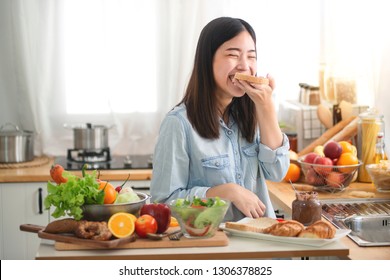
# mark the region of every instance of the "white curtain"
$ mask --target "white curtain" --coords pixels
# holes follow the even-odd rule
[[[191,71],[197,39],[203,26],[212,19],[221,16],[239,17],[248,21],[257,31],[259,74],[271,73],[277,80],[275,95],[277,103],[286,99],[298,99],[298,83],[305,82],[313,84],[317,83],[320,58],[321,16],[325,8],[327,12],[323,22],[333,28],[330,34],[335,35],[338,29],[333,27],[345,23],[340,17],[327,18],[339,9],[336,0],[328,6],[321,0],[274,1],[270,0],[126,0],[0,0],[0,123],[13,122],[25,129],[37,131],[35,155],[65,155],[67,149],[73,148],[73,130],[63,128],[64,124],[90,123],[110,126],[109,145],[113,154],[152,154],[162,117],[181,99]],[[375,75],[375,101],[382,107],[384,102],[377,102],[380,94],[389,90],[388,82],[384,77],[389,70],[387,64],[377,65]],[[334,40],[327,35],[325,52],[335,51],[337,44],[328,45]],[[374,56],[378,63],[389,57],[387,49],[381,49],[381,55]],[[382,37],[373,39],[382,40],[390,35],[382,33]],[[374,27],[382,27],[378,18]],[[386,19],[383,8],[381,18]],[[350,12],[343,15],[349,18]]]

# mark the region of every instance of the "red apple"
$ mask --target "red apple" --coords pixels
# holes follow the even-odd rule
[[[306,183],[307,183],[311,185],[318,186],[324,185],[325,183],[324,179],[322,175],[316,173],[314,169],[309,169],[306,174],[305,179]]]
[[[323,175],[327,175],[328,174],[332,171],[333,167],[333,162],[330,158],[326,157],[318,157],[314,160],[314,164],[317,166],[313,166],[314,170],[318,173]]]
[[[342,152],[342,148],[340,144],[338,142],[334,141],[330,141],[324,145],[324,153],[325,157],[327,157],[333,160],[334,159],[338,159],[340,156]]]
[[[310,153],[309,153],[304,157],[303,162],[312,164],[317,157],[319,157],[319,155],[313,152],[312,152]]]
[[[337,188],[341,188],[343,185],[344,178],[343,174],[342,174],[338,172],[333,171],[329,173],[326,178],[326,184],[331,187]]]

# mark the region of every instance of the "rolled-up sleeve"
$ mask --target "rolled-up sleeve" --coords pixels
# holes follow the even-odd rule
[[[283,133],[283,141],[282,145],[278,148],[274,150],[271,149],[267,146],[259,142],[259,152],[258,157],[265,179],[272,181],[281,181],[284,177],[287,172],[290,163],[289,156],[289,151],[290,147],[288,137]]]

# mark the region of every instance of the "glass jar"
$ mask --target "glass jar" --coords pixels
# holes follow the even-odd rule
[[[306,226],[307,226],[319,220],[321,220],[322,208],[321,202],[319,201],[317,192],[311,191],[313,192],[296,192],[296,199],[292,203],[292,219],[297,221],[301,223]]]
[[[290,150],[291,150],[297,153],[298,151],[298,142],[297,133],[295,132],[286,132],[286,134],[288,138],[290,146]]]
[[[378,113],[376,109],[372,108],[363,113],[359,115],[358,126],[358,141],[357,145],[358,157],[362,162],[362,164],[359,169],[358,180],[361,182],[371,183],[372,182],[371,178],[366,169],[366,165],[370,164],[375,163],[376,145],[376,138],[379,132],[384,134],[384,116]]]
[[[317,86],[310,86],[309,89],[310,90],[308,98],[308,105],[314,106],[319,105],[321,101],[320,98],[320,88]]]

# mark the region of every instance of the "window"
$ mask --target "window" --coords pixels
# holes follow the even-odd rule
[[[155,6],[154,1],[138,1],[136,10],[133,1],[120,1],[114,4],[109,2],[90,0],[83,1],[64,1],[63,25],[64,67],[66,102],[66,110],[68,114],[98,114],[140,112],[152,112],[156,110],[157,81],[156,66],[156,37]]]

